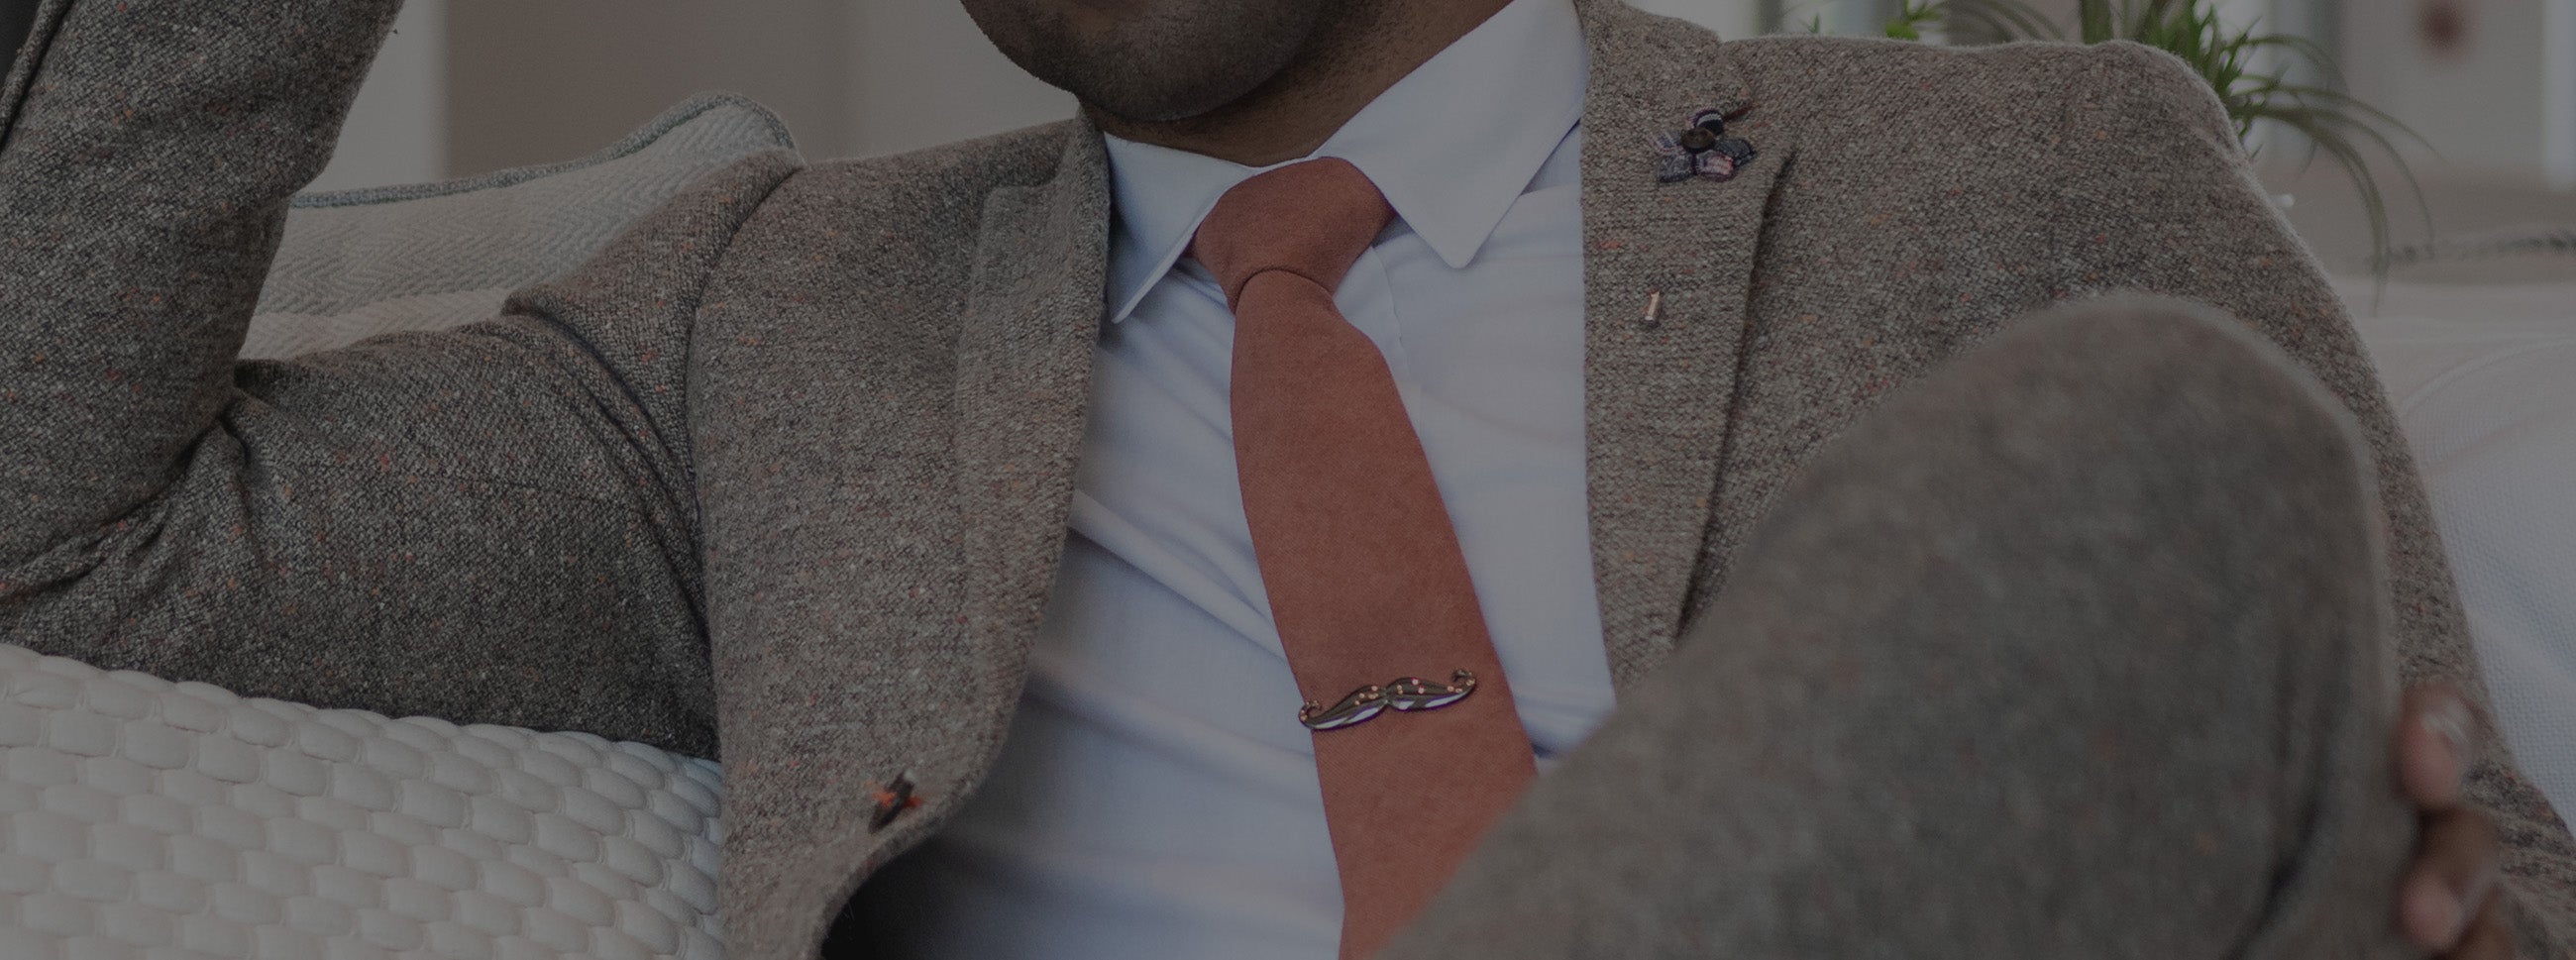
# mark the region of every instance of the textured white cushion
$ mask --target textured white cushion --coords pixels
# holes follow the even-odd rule
[[[597,737],[410,719],[241,698],[209,686],[115,673],[0,644],[0,959],[139,958],[374,960],[381,958],[560,958],[717,960],[723,953],[716,913],[719,778],[715,764]]]
[[[746,156],[793,146],[782,124],[763,107],[735,95],[705,94],[680,104],[615,146],[582,160],[552,166],[512,170],[450,183],[309,194],[296,199],[241,356],[260,360],[341,346],[378,333],[448,328],[493,316],[510,292],[577,267],[637,217],[670,199],[691,183]]]
[[[2576,281],[2498,284],[2391,283],[2380,297],[2365,278],[2341,282],[2418,457],[2504,735],[2525,770],[2565,817],[2576,822]]]

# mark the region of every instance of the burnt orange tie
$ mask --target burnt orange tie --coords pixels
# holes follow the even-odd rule
[[[1241,489],[1259,568],[1291,669],[1309,705],[1317,765],[1345,903],[1341,958],[1353,960],[1373,954],[1424,907],[1478,840],[1535,776],[1532,753],[1483,620],[1454,530],[1388,367],[1374,343],[1339,314],[1333,295],[1342,278],[1394,216],[1367,176],[1345,161],[1321,158],[1261,173],[1226,192],[1197,231],[1192,253],[1220,281],[1237,320],[1232,361],[1231,410]]]

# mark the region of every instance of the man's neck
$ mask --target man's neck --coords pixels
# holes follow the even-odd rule
[[[1104,132],[1130,140],[1206,155],[1248,166],[1265,166],[1307,156],[1388,88],[1501,9],[1510,0],[1354,0],[1329,29],[1319,31],[1313,43],[1277,75],[1237,101],[1199,116],[1165,122],[1135,122],[1085,104],[1086,113]]]

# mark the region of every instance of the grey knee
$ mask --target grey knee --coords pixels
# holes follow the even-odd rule
[[[1391,956],[2233,957],[2294,933],[2322,957],[2385,954],[2385,907],[2409,821],[2384,786],[2389,677],[2380,541],[2366,455],[2340,405],[2266,343],[2226,319],[2168,300],[2090,302],[2037,315],[1892,397],[1817,454],[1747,543],[1723,592],[1663,668],[1632,691],[1596,738],[1534,789]],[[2365,923],[2346,908],[2377,897]]]

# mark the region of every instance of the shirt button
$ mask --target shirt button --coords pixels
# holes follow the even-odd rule
[[[1682,147],[1693,152],[1705,151],[1715,146],[1719,136],[1716,133],[1703,126],[1695,126],[1685,131],[1679,138],[1679,142]]]

